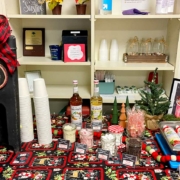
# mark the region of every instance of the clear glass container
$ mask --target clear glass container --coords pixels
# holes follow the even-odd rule
[[[137,165],[139,163],[139,161],[141,154],[142,142],[140,138],[127,138],[126,141],[126,153],[132,155],[136,156],[137,157],[136,162]]]
[[[132,56],[137,55],[139,54],[139,42],[137,37],[135,36],[134,38],[129,40],[127,46],[127,50],[126,51],[128,55],[134,55]]]
[[[68,123],[64,124],[62,128],[63,128],[63,137],[65,140],[69,140],[72,144],[73,143],[76,141],[76,125],[71,123]]]
[[[148,39],[144,42],[144,51],[145,55],[151,55],[152,53],[152,39],[150,38]]]
[[[102,149],[110,151],[111,156],[115,156],[117,155],[116,142],[116,137],[113,135],[108,133],[102,136],[101,137],[101,144],[102,148],[101,146]]]
[[[81,143],[87,145],[88,148],[92,148],[93,146],[93,129],[87,129],[83,128],[79,131],[80,141]]]

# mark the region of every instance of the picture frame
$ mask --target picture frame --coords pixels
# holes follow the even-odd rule
[[[45,56],[45,28],[23,28],[23,56]]]
[[[32,71],[25,71],[25,76],[27,80],[29,91],[29,92],[33,92],[33,83],[34,79],[35,79],[43,77],[41,75],[41,71],[39,70],[36,70]]]
[[[172,114],[176,116],[176,117],[180,117],[180,79],[174,78],[173,79],[171,89],[169,99],[171,103],[170,104],[170,108],[168,110],[168,114]]]
[[[38,0],[19,0],[19,4],[20,14],[37,15],[46,15],[46,3],[45,1],[41,3],[38,2]]]

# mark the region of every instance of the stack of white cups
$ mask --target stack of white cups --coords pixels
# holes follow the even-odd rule
[[[111,43],[110,52],[110,61],[118,61],[119,57],[119,48],[118,43],[116,39],[112,39]]]
[[[108,61],[108,48],[106,39],[103,39],[100,44],[99,53],[99,61]]]
[[[47,92],[45,82],[43,78],[38,78],[33,81],[33,97],[35,110],[36,120],[37,129],[38,139],[38,143],[46,145],[51,143],[52,141],[51,123],[50,114],[49,101]]]
[[[19,91],[19,98],[20,116],[20,128],[21,142],[29,142],[33,140],[34,138],[33,125],[32,112],[31,99],[30,95],[26,78],[20,78],[18,79]]]

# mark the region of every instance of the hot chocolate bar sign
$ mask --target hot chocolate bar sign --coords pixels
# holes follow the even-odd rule
[[[20,8],[20,13],[23,14],[36,14],[34,15],[42,14],[46,14],[46,3],[42,3],[46,1],[42,0],[19,0]]]

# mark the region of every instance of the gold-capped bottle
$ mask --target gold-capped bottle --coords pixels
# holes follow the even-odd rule
[[[102,110],[103,100],[99,93],[99,80],[94,80],[94,92],[93,96],[92,96],[90,101],[91,109],[91,122],[93,130],[98,131],[102,129]]]
[[[77,130],[81,129],[82,127],[82,99],[79,94],[78,89],[78,82],[77,80],[73,80],[73,94],[71,98],[70,99],[71,118],[71,123],[75,124],[77,126]]]

